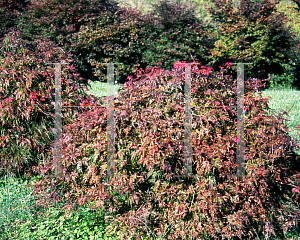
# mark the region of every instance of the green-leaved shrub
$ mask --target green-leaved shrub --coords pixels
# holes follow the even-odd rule
[[[152,9],[150,13],[150,18],[155,19],[151,28],[148,28],[148,38],[145,42],[146,49],[143,53],[143,60],[147,65],[147,67],[154,67],[159,61],[161,64],[161,68],[168,70],[172,70],[175,61],[198,61],[200,64],[205,65],[210,61],[209,51],[213,48],[214,36],[211,32],[209,26],[204,24],[203,20],[198,18],[196,15],[196,7],[188,3],[182,4],[184,3],[177,1],[161,0],[157,3],[152,5]]]
[[[45,0],[41,1],[32,1],[27,11],[23,14],[18,22],[18,28],[21,32],[23,38],[32,41],[37,38],[43,37],[47,37],[54,42],[66,50],[70,50],[74,57],[80,73],[84,78],[92,78],[94,74],[90,74],[92,69],[89,63],[83,57],[85,53],[82,50],[81,55],[75,53],[69,45],[72,34],[77,33],[80,31],[81,26],[86,26],[93,22],[97,22],[101,21],[100,19],[106,23],[106,19],[118,19],[122,11],[118,6],[117,2],[110,0],[79,0],[81,1],[73,0]]]
[[[294,48],[299,44],[299,38],[297,41],[296,34],[292,31],[291,26],[287,26],[287,18],[281,13],[277,11],[276,5],[279,0],[273,2],[268,0],[259,1],[247,0],[240,0],[236,10],[234,7],[234,1],[220,0],[214,0],[215,8],[208,8],[212,16],[219,24],[217,28],[220,34],[211,53],[212,57],[211,63],[216,67],[230,61],[236,63],[240,62],[249,63],[245,69],[245,73],[247,77],[254,77],[262,79],[268,78],[268,74],[282,75],[284,72],[284,65],[289,64],[296,59],[299,54],[294,52]]]
[[[122,64],[115,65],[116,71],[116,78],[124,83],[127,76],[133,74],[133,72],[136,68],[145,67],[145,64],[142,63],[142,54],[147,48],[145,42],[149,40],[147,32],[149,30],[147,20],[142,19],[139,12],[125,10],[118,19],[112,17],[108,15],[104,14],[98,17],[96,21],[91,22],[81,27],[79,32],[72,34],[68,39],[70,47],[75,56],[82,62],[89,64],[92,68],[92,73],[102,81],[106,81],[107,69],[107,63],[109,62]]]
[[[73,34],[70,40],[74,55],[78,56],[91,64],[93,68],[94,75],[99,77],[101,81],[106,81],[106,65],[102,63],[111,62],[118,63],[121,65],[116,65],[116,75],[123,84],[127,80],[127,76],[133,74],[137,69],[156,66],[156,62],[161,62],[163,69],[170,69],[176,60],[196,60],[204,64],[208,62],[208,52],[213,46],[213,36],[206,29],[199,19],[193,16],[191,11],[185,10],[186,6],[176,7],[176,5],[170,3],[163,5],[163,2],[154,9],[160,9],[160,12],[155,10],[150,14],[142,15],[139,11],[129,10],[124,11],[120,16],[118,21],[113,18],[106,18],[102,16],[97,20],[81,27],[80,31]],[[172,28],[170,25],[170,19],[173,23]],[[168,11],[168,9],[172,9],[172,13]]]
[[[33,3],[22,17],[19,24],[19,28],[25,39],[31,40],[39,36],[49,36],[50,39],[71,52],[75,59],[80,73],[84,77],[93,79],[97,77],[102,81],[106,81],[107,62],[119,63],[116,67],[116,77],[122,83],[127,82],[127,76],[133,74],[137,69],[155,66],[160,61],[163,69],[170,69],[175,61],[189,61],[193,60],[205,64],[209,61],[208,52],[213,46],[214,36],[206,25],[195,16],[194,10],[186,5],[178,5],[163,0],[150,14],[143,14],[137,10],[121,8],[113,2],[96,0],[90,1],[76,1],[49,0]]]

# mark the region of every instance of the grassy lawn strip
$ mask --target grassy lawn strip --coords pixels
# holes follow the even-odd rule
[[[298,142],[300,142],[300,135],[299,137],[300,131],[295,128],[300,126],[300,91],[299,91],[292,89],[274,89],[272,90],[264,90],[262,93],[263,96],[269,96],[270,106],[270,108],[274,110],[275,111],[270,111],[270,114],[279,113],[286,111],[288,115],[284,115],[284,118],[287,119],[286,124],[291,132],[290,131],[289,135]],[[298,154],[300,154],[300,151],[297,151]]]

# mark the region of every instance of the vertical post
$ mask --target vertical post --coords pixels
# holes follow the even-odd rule
[[[245,151],[244,130],[244,64],[238,63],[237,66],[237,151],[236,155],[237,163],[237,177],[244,177],[245,175],[245,160],[244,155]]]
[[[192,134],[191,121],[191,63],[187,64],[185,64],[185,89],[184,87],[185,95],[185,129],[184,150],[184,157],[185,173],[185,177],[191,177],[192,175],[192,139],[191,132]]]
[[[54,169],[55,175],[58,179],[62,177],[62,141],[61,137],[62,130],[61,109],[61,64],[59,63],[55,63],[55,127],[54,131],[55,135],[54,144],[54,154],[53,152],[54,160]]]
[[[107,98],[107,144],[108,142],[107,149],[107,161],[108,159],[107,166],[107,175],[108,177],[112,177],[114,176],[115,166],[114,158],[115,150],[115,140],[114,131],[115,127],[114,118],[114,67],[113,63],[108,63],[107,82],[107,89],[108,93]]]

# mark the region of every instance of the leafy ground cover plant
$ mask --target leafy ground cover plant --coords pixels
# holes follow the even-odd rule
[[[83,98],[87,98],[87,94],[78,89],[78,84],[84,80],[78,76],[73,58],[49,40],[45,39],[32,42],[24,41],[20,36],[20,32],[12,31],[6,35],[0,44],[0,60],[1,64],[0,89],[0,115],[1,119],[0,134],[1,143],[0,150],[1,168],[0,172],[2,175],[5,171],[15,173],[19,171],[30,171],[31,166],[37,166],[37,161],[42,160],[46,157],[46,152],[50,147],[50,143],[53,139],[54,115],[55,69],[55,65],[46,65],[49,63],[58,63],[63,62],[67,64],[61,64],[62,105],[79,105]],[[85,111],[75,109],[70,111],[64,116],[65,110],[63,107],[62,111],[63,115],[62,119],[63,124],[68,123],[72,118],[72,112],[81,111]]]
[[[68,218],[63,218],[63,211],[61,211],[61,205],[57,204],[49,206],[46,210],[35,206],[35,199],[32,193],[32,184],[36,182],[36,178],[31,178],[30,182],[20,180],[21,179],[6,175],[1,179],[0,190],[1,194],[0,203],[0,214],[1,218],[0,227],[0,233],[1,239],[30,239],[34,240],[49,239],[92,239],[96,240],[103,239],[117,239],[117,237],[111,236],[105,233],[105,228],[107,225],[104,218],[104,212],[92,212],[87,209],[79,208],[77,213],[73,212]]]
[[[63,179],[41,178],[34,191],[40,193],[38,205],[46,205],[45,196],[51,201],[57,201],[64,196],[68,203],[65,207],[66,213],[77,205],[88,203],[91,208],[103,208],[111,217],[110,233],[118,233],[121,238],[142,236],[148,230],[142,222],[146,223],[156,236],[160,237],[167,232],[170,224],[175,225],[167,234],[166,239],[215,238],[236,239],[241,237],[250,238],[284,234],[297,223],[298,192],[293,194],[291,180],[299,171],[299,158],[295,155],[285,126],[274,117],[267,114],[268,100],[254,94],[254,84],[250,78],[245,81],[245,156],[247,177],[239,179],[232,177],[236,172],[236,110],[222,106],[236,104],[236,80],[229,75],[224,75],[224,69],[219,73],[214,73],[210,67],[193,67],[191,88],[193,105],[192,109],[193,113],[192,118],[193,178],[179,178],[175,176],[183,174],[184,158],[183,150],[184,126],[184,70],[180,69],[169,71],[158,68],[148,69],[125,84],[115,102],[116,151],[115,156],[116,161],[115,176],[109,179],[105,178],[107,166],[106,136],[107,114],[105,109],[98,109],[82,114],[70,125],[64,126],[63,147]],[[41,176],[46,176],[51,172],[52,164],[51,159],[39,167]],[[209,110],[200,106],[220,106]],[[231,64],[227,64],[228,74]]]
[[[14,179],[8,176],[4,176],[6,177],[1,178],[1,185],[0,212],[0,227],[1,225],[0,231],[1,239],[10,239],[11,235],[10,234],[16,232],[17,225],[15,220],[17,219],[21,222],[25,221],[33,217],[33,213],[31,207],[29,203],[32,198],[32,192],[27,192],[25,186],[20,186]]]

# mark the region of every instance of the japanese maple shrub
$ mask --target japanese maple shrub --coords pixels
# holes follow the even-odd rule
[[[69,54],[48,39],[38,39],[33,42],[26,41],[20,38],[20,32],[16,31],[10,31],[3,39],[0,43],[0,130],[0,154],[1,166],[0,175],[9,171],[14,174],[18,172],[26,171],[33,173],[31,167],[38,165],[38,157],[42,160],[47,157],[47,153],[50,149],[50,143],[53,139],[54,116],[55,86],[55,68],[54,63],[66,63],[61,65],[61,75],[62,105],[79,105],[83,98],[87,98],[87,96],[78,85],[82,79],[77,72],[74,60]],[[85,111],[76,109],[66,111],[66,109],[62,107],[62,120],[63,124],[72,122],[72,112],[80,112]]]
[[[40,193],[38,204],[45,207],[44,196],[54,202],[64,198],[69,202],[65,207],[67,213],[73,208],[86,204],[95,209],[103,209],[113,220],[110,225],[109,233],[118,233],[119,238],[140,237],[149,233],[143,222],[151,229],[156,236],[162,237],[173,224],[165,239],[202,239],[207,238],[228,239],[250,238],[282,234],[294,226],[299,215],[297,197],[299,193],[293,193],[291,181],[299,170],[299,160],[293,153],[293,145],[288,136],[286,127],[273,116],[268,116],[268,99],[254,93],[255,85],[251,78],[245,80],[245,132],[245,178],[235,178],[237,166],[236,151],[237,144],[236,133],[237,112],[235,108],[222,107],[236,105],[237,80],[224,69],[220,72],[214,73],[211,67],[193,65],[191,84],[192,114],[192,177],[186,178],[177,175],[184,175],[184,152],[185,120],[184,97],[185,74],[183,69],[177,66],[171,71],[155,67],[139,72],[135,78],[125,84],[115,100],[115,176],[106,178],[107,162],[107,109],[97,109],[79,115],[72,124],[63,126],[63,179],[51,178],[53,163],[52,157],[40,165],[39,170],[42,177],[35,187],[35,194]],[[226,69],[230,74],[230,63]],[[217,106],[208,108],[203,106]]]

